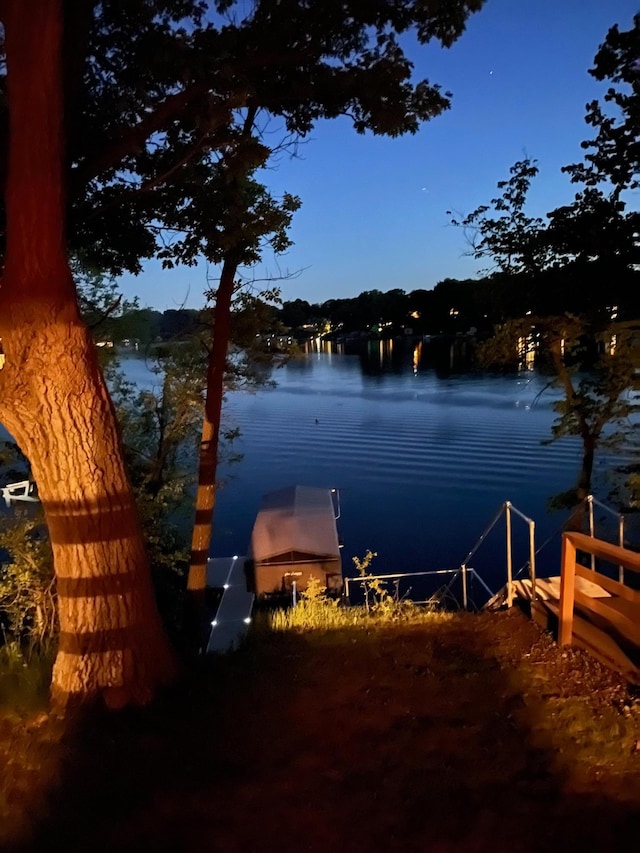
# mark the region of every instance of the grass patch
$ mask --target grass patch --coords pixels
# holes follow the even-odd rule
[[[620,821],[633,830],[640,818],[640,708],[626,684],[584,654],[558,646],[518,610],[487,614],[454,613],[402,607],[399,611],[355,609],[309,596],[285,617],[261,612],[262,624],[274,618],[279,630],[257,635],[250,631],[245,644],[232,654],[206,656],[149,707],[93,714],[81,721],[43,714],[0,716],[0,849],[25,851],[179,850],[193,847],[202,852],[264,850],[265,837],[277,837],[281,853],[298,853],[301,846],[313,850],[376,850],[381,839],[393,839],[392,850],[513,850],[535,853],[541,849],[592,850],[626,849]],[[372,797],[371,780],[384,780],[380,798]]]
[[[301,595],[295,606],[283,607],[259,612],[254,624],[258,631],[265,630],[280,632],[293,631],[304,632],[337,630],[347,628],[386,625],[396,623],[412,623],[439,618],[445,618],[449,615],[435,608],[416,604],[409,600],[398,600],[380,590],[376,590],[376,600],[369,600],[362,606],[347,605],[342,600],[328,596],[325,589],[315,577],[311,576],[307,588]]]

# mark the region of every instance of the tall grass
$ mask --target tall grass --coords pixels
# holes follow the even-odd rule
[[[446,618],[447,614],[437,610],[416,604],[408,600],[397,600],[384,592],[377,590],[375,604],[370,600],[363,606],[351,606],[338,599],[327,596],[326,590],[315,577],[311,576],[306,590],[302,592],[296,605],[267,612],[259,624],[275,632],[333,630],[357,626],[380,625],[402,622],[411,622],[441,618]]]

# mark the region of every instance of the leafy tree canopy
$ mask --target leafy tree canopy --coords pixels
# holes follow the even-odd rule
[[[140,271],[142,259],[160,255],[164,263],[193,263],[200,254],[211,258],[219,247],[217,230],[229,208],[228,175],[249,173],[266,163],[272,147],[265,133],[252,133],[250,143],[243,132],[248,113],[263,117],[262,129],[274,116],[281,130],[295,137],[307,135],[318,119],[348,115],[356,131],[395,136],[416,131],[421,123],[448,108],[451,97],[430,81],[412,81],[412,66],[398,39],[404,33],[412,33],[422,44],[434,39],[449,47],[463,31],[467,17],[481,7],[484,0],[450,0],[446,4],[412,0],[385,0],[373,3],[356,0],[258,0],[254,2],[182,0],[105,0],[99,3],[65,0],[65,95],[68,184],[68,227],[70,248],[85,264],[114,273]],[[263,190],[255,184],[245,188],[259,217]],[[8,116],[3,104],[0,120],[1,136],[6,138]],[[283,201],[285,212],[296,208],[291,196]]]
[[[494,266],[490,272],[496,269],[510,275],[537,272],[548,265],[548,253],[539,235],[545,224],[541,218],[526,216],[525,209],[527,196],[532,180],[538,173],[537,161],[527,157],[510,167],[510,178],[498,182],[497,186],[503,193],[464,217],[452,217],[452,224],[463,228],[470,247],[470,254],[476,259],[490,258]]]
[[[605,261],[613,273],[640,261],[640,216],[632,192],[640,187],[640,75],[640,14],[637,14],[629,31],[621,32],[617,24],[611,27],[597,53],[590,74],[600,81],[611,81],[602,101],[594,100],[588,104],[585,120],[595,131],[595,137],[582,142],[582,148],[587,152],[583,162],[565,166],[562,171],[570,175],[571,182],[584,185],[572,203],[551,212],[549,218],[548,240],[561,261],[577,260],[583,262],[598,259]]]
[[[604,96],[604,105],[595,99],[587,105],[586,122],[596,130],[595,139],[584,141],[581,146],[587,152],[584,162],[567,166],[562,170],[569,173],[573,182],[595,186],[607,180],[615,196],[619,197],[625,190],[638,188],[640,184],[640,137],[638,133],[640,122],[640,13],[635,15],[631,30],[621,32],[617,24],[610,28],[594,59],[594,67],[588,72],[599,81],[609,80],[611,84]]]

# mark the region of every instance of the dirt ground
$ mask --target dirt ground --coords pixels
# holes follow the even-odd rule
[[[271,636],[229,656],[212,659],[151,708],[73,722],[42,716],[1,721],[0,758],[5,760],[4,803],[6,849],[30,851],[193,851],[199,853],[304,853],[417,852],[618,851],[635,849],[640,825],[640,700],[635,689],[580,650],[561,648],[516,608],[509,612],[458,615],[440,622],[320,634]],[[26,833],[30,839],[21,845],[7,842]]]

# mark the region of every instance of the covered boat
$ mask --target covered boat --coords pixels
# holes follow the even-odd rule
[[[248,587],[258,596],[292,591],[294,583],[297,590],[305,590],[311,575],[315,576],[323,586],[332,591],[341,592],[343,584],[341,555],[336,523],[337,512],[334,498],[335,490],[298,485],[268,493],[263,498],[253,528],[246,564]]]

